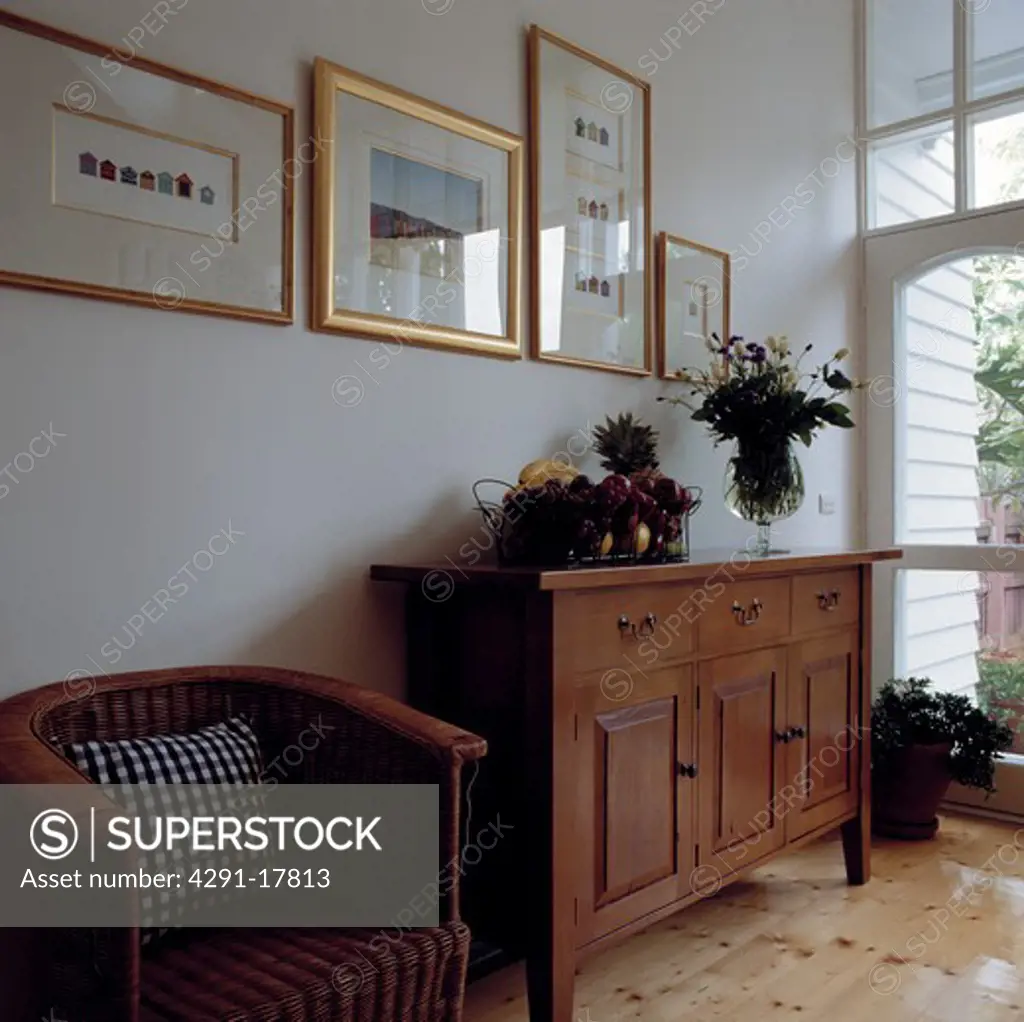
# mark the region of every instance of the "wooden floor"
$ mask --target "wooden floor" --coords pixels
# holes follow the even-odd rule
[[[577,976],[575,1022],[735,1020],[739,1022],[792,1019],[838,1022],[898,1022],[921,1019],[945,1022],[992,1022],[1024,1018],[1024,828],[964,817],[946,817],[935,842],[907,843],[874,839],[872,882],[856,889],[846,886],[840,844],[830,838],[781,858],[718,894],[585,963]],[[514,965],[469,987],[466,1022],[521,1022],[527,1018],[523,968]]]

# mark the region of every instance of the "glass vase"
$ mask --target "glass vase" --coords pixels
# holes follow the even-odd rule
[[[727,464],[724,486],[726,506],[737,516],[758,526],[754,553],[758,556],[785,553],[772,547],[771,538],[771,525],[792,516],[802,505],[805,493],[802,469],[790,442],[776,444],[737,444]]]

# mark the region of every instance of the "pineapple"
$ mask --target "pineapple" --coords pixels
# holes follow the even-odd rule
[[[655,478],[659,476],[657,452],[658,432],[628,412],[620,414],[616,420],[606,417],[606,425],[595,427],[593,431],[594,446],[601,459],[601,466],[609,472],[623,475],[630,478],[637,476]]]

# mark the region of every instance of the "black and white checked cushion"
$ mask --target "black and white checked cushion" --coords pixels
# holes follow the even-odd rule
[[[259,746],[254,732],[241,717],[233,717],[224,722],[189,733],[106,741],[88,741],[66,745],[65,754],[97,784],[252,784],[258,781],[261,771]]]
[[[167,785],[211,785],[203,791],[202,814],[216,816],[238,809],[240,785],[258,796],[262,764],[258,741],[250,725],[239,716],[195,732],[109,741],[89,741],[65,745],[64,754],[95,783],[112,787],[116,799],[129,813],[141,810],[158,815],[190,815],[200,806]],[[167,933],[170,926],[186,921],[189,901],[202,897],[212,903],[221,903],[231,897],[231,888],[199,892],[185,885],[179,889],[150,889],[140,892],[141,941],[144,945]],[[178,846],[171,853],[162,848],[138,853],[138,865],[148,872],[182,872],[190,868],[185,852]],[[239,867],[238,852],[215,865],[231,869]],[[137,798],[131,785],[147,785]],[[207,859],[204,866],[215,864]]]

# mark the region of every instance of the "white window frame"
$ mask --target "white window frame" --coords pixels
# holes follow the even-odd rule
[[[868,128],[869,90],[871,83],[870,53],[872,0],[859,0],[857,26],[858,70],[857,107],[861,234],[873,236],[900,232],[918,227],[1024,208],[1024,199],[991,206],[969,207],[969,200],[974,161],[971,122],[976,115],[1024,101],[1024,86],[980,99],[968,101],[973,59],[973,23],[976,5],[969,0],[949,0],[954,20],[953,85],[954,102],[952,106],[889,124]],[[940,126],[950,120],[953,124],[955,159],[955,209],[952,213],[876,228],[869,227],[869,214],[873,200],[868,154],[873,143],[884,141],[914,130]]]

